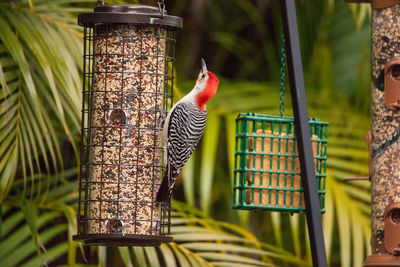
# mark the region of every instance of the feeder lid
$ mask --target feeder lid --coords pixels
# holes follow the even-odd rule
[[[142,25],[150,25],[171,27],[177,29],[181,29],[183,26],[183,20],[179,17],[168,15],[165,10],[163,17],[161,14],[159,8],[145,5],[133,4],[125,4],[123,5],[101,5],[94,8],[94,12],[81,14],[78,17],[78,25],[84,26],[93,27],[95,23],[122,23]]]

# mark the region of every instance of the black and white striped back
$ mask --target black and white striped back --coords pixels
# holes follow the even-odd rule
[[[187,103],[183,102],[178,104],[173,110],[169,121],[168,130],[168,137],[167,152],[168,162],[179,172],[193,152],[201,138],[204,131],[207,119],[207,110],[199,110],[196,106],[191,103]]]
[[[190,102],[181,102],[176,105],[171,112],[168,124],[167,139],[167,158],[165,175],[157,194],[156,201],[159,202],[169,202],[175,182],[180,171],[192,154],[201,138],[205,128],[207,117],[207,110],[200,110]]]

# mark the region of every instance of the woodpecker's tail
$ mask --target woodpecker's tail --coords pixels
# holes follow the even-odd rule
[[[169,203],[172,193],[173,188],[177,178],[180,172],[180,168],[176,168],[173,166],[169,164],[167,164],[165,174],[160,186],[159,190],[158,190],[156,198],[156,202],[160,203],[161,202],[165,203]]]
[[[167,171],[162,181],[159,189],[157,193],[156,200],[156,202],[161,203],[159,202],[164,202],[164,203],[168,202],[169,198],[169,193],[168,178]]]

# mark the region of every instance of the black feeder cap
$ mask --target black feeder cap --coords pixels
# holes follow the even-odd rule
[[[97,23],[106,23],[143,25],[156,26],[177,29],[181,29],[183,26],[183,22],[182,18],[175,16],[168,15],[165,10],[163,17],[161,14],[159,8],[145,5],[133,4],[125,4],[123,5],[101,5],[94,8],[94,12],[81,14],[78,17],[78,24],[87,27],[93,27]]]

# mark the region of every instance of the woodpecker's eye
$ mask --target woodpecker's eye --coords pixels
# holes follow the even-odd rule
[[[202,78],[205,78],[206,77],[205,74],[202,74]]]

